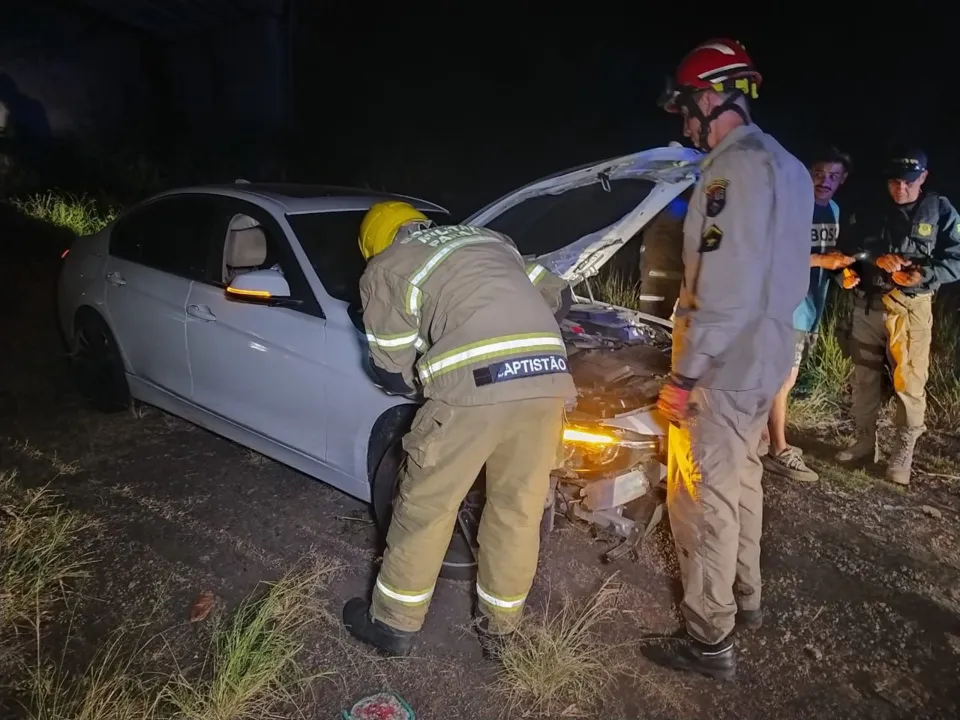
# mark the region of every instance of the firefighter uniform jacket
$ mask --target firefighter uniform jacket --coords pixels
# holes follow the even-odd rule
[[[533,398],[576,398],[576,390],[568,368],[564,343],[554,314],[560,302],[560,289],[565,283],[538,264],[526,264],[512,241],[507,236],[485,229],[466,226],[439,226],[403,235],[370,261],[360,281],[364,325],[374,368],[386,387],[404,385],[409,389],[420,388],[424,396],[453,405],[478,405]]]
[[[944,283],[950,283],[960,279],[960,215],[947,198],[931,192],[923,195],[916,202],[905,205],[890,204],[885,213],[878,217],[876,225],[868,225],[855,233],[859,238],[857,251],[868,251],[868,260],[853,267],[862,276],[858,294],[883,294],[895,288],[909,296],[933,293]],[[888,253],[897,254],[910,261],[921,270],[922,278],[918,285],[911,287],[895,287],[889,274],[874,265],[876,258]]]

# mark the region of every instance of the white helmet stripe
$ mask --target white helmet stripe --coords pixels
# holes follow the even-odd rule
[[[700,46],[698,49],[713,49],[718,51],[726,55],[734,55],[735,53],[734,49],[730,48],[728,45],[720,43],[708,43]]]
[[[731,70],[749,67],[746,63],[739,62],[712,69],[697,76],[703,80],[714,79],[718,81],[725,79],[725,77],[711,78],[710,76],[720,73],[725,73]]]

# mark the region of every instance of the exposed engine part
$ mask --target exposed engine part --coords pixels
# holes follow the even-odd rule
[[[642,344],[631,344],[613,348],[596,348],[570,351],[568,362],[578,388],[577,413],[596,418],[607,418],[655,403],[660,389],[670,370],[669,354],[656,347]]]

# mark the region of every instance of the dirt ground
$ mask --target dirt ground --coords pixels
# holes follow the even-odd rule
[[[530,611],[564,595],[587,596],[618,570],[620,620],[605,629],[614,656],[627,656],[635,672],[614,687],[603,709],[588,716],[606,718],[946,718],[960,715],[960,504],[956,437],[931,433],[923,438],[919,465],[926,470],[908,491],[895,490],[870,474],[849,474],[827,463],[836,438],[798,439],[824,478],[810,487],[767,477],[763,558],[766,619],[762,629],[739,638],[739,680],[725,685],[652,667],[639,653],[641,634],[672,631],[678,624],[676,562],[666,524],[637,557],[606,566],[599,558],[612,542],[562,521],[544,548]],[[329,590],[327,609],[336,618],[345,599],[366,591],[375,571],[377,538],[366,507],[319,482],[152,408],[105,417],[87,408],[69,385],[54,324],[51,278],[42,271],[10,272],[20,261],[7,256],[1,306],[6,342],[0,357],[0,468],[17,468],[25,485],[51,484],[69,504],[101,523],[89,546],[97,558],[72,617],[72,653],[83,656],[113,628],[128,619],[148,620],[186,647],[200,640],[196,626],[185,626],[186,611],[199,591],[213,590],[220,608],[230,609],[262,580],[273,579],[302,558],[319,551],[344,566]],[[311,667],[336,673],[314,682],[305,717],[330,719],[361,696],[389,687],[402,694],[422,718],[502,718],[503,698],[495,691],[496,666],[483,660],[477,641],[466,631],[472,594],[469,584],[441,581],[413,659],[377,660],[345,638],[333,622],[308,639]],[[14,714],[9,698],[0,699],[0,715]]]

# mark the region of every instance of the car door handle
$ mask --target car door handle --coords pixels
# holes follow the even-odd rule
[[[122,286],[126,284],[126,280],[124,278],[120,273],[116,272],[109,272],[105,277],[106,281],[116,286]]]
[[[189,305],[187,308],[187,314],[193,317],[207,321],[216,321],[216,316],[207,305]]]

